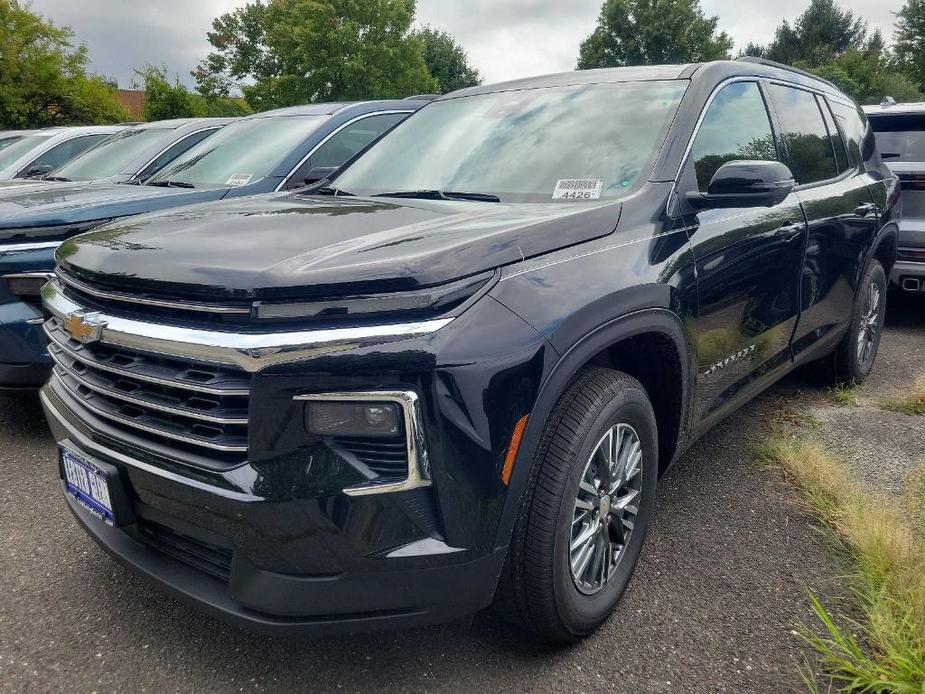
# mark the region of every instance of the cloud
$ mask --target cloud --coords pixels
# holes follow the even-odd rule
[[[472,61],[488,82],[573,69],[576,63],[579,43],[593,30],[603,0],[457,0],[418,0],[418,22],[449,30],[466,48]],[[78,38],[88,44],[94,70],[118,81],[122,87],[129,87],[134,70],[147,64],[166,65],[170,73],[176,73],[188,84],[192,83],[189,73],[209,49],[205,36],[214,17],[244,4],[242,0],[159,0],[149,3],[114,0],[33,0],[34,9],[75,30]],[[705,13],[720,16],[720,28],[733,36],[739,49],[751,41],[767,43],[783,17],[794,19],[808,4],[808,0],[777,0],[773,4],[756,0],[702,0]],[[872,28],[881,28],[888,39],[893,35],[893,12],[900,10],[905,0],[841,0],[841,5],[864,17]]]

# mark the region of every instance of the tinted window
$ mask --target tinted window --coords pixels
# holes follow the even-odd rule
[[[697,134],[692,153],[700,191],[705,192],[716,171],[724,164],[736,160],[777,160],[777,153],[770,121],[762,95],[757,83],[742,82],[732,84],[722,89],[713,100]]]
[[[593,197],[617,198],[646,178],[685,88],[686,82],[663,81],[542,88],[475,95],[433,102],[401,123],[336,179],[337,188],[370,195],[386,192],[432,190],[494,194],[509,202],[553,201],[557,188],[569,192],[569,186],[585,186]]]
[[[143,179],[152,175],[168,164],[172,162],[185,152],[200,142],[218,131],[217,127],[192,134],[176,142],[166,149],[141,171],[137,174],[136,178]]]
[[[327,116],[271,116],[243,119],[227,126],[183,154],[151,178],[150,183],[169,181],[201,186],[243,186],[268,176],[301,143],[326,120]]]
[[[800,185],[813,183],[836,177],[838,172],[833,147],[814,93],[779,85],[771,85],[770,89],[781,121],[787,153],[787,160],[796,181]]]
[[[846,139],[852,166],[856,166],[870,158],[874,153],[875,145],[873,133],[869,127],[866,117],[861,109],[852,105],[847,105],[833,101],[831,104],[833,111]]]
[[[891,116],[874,116],[870,117],[870,123],[875,133],[878,146],[882,157],[888,161],[925,162],[925,115],[893,115]]]
[[[52,135],[32,135],[19,138],[12,144],[4,148],[0,152],[0,171],[10,170],[13,164],[28,152],[48,139]]]
[[[817,97],[823,116],[836,159],[837,172],[841,173],[847,170],[849,166],[845,144],[834,120],[828,104],[826,100],[819,97]]]
[[[169,136],[172,131],[163,129],[149,128],[131,128],[116,134],[57,170],[54,175],[77,181],[108,178],[126,172],[126,168],[145,152]]]
[[[25,168],[29,169],[41,166],[50,166],[51,170],[55,170],[96,144],[110,136],[105,134],[77,137],[53,147],[38,157]]]

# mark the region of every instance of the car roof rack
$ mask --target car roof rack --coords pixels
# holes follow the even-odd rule
[[[826,79],[805,70],[767,59],[753,56],[742,56],[735,58],[736,62],[743,62],[756,64],[779,69],[798,74],[821,82],[839,91],[842,91],[836,84]]]

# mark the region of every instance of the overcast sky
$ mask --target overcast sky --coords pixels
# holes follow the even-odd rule
[[[592,31],[603,0],[418,0],[418,21],[448,30],[467,48],[471,61],[489,82],[574,69],[580,41]],[[70,26],[90,50],[93,70],[117,80],[122,87],[129,88],[134,68],[147,64],[166,65],[170,73],[178,73],[183,81],[192,84],[189,72],[210,49],[205,37],[213,17],[245,4],[245,0],[157,0],[150,2],[115,0],[32,0],[33,8],[61,24]],[[809,4],[809,0],[702,0],[706,13],[719,16],[719,26],[733,37],[738,48],[752,41],[766,43],[782,17],[794,18]],[[901,8],[905,0],[841,0],[841,5],[864,17],[872,28],[881,28],[888,39],[893,35],[894,12]]]

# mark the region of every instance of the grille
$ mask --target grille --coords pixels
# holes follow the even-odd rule
[[[404,439],[396,440],[367,439],[362,438],[338,438],[334,440],[335,447],[347,452],[352,455],[380,477],[382,481],[404,479],[408,477],[408,459],[407,444]]]
[[[160,356],[105,344],[82,344],[71,338],[58,319],[52,318],[44,325],[49,341],[49,353],[54,363],[54,381],[82,407],[111,425],[128,431],[155,453],[166,453],[180,460],[188,460],[191,453],[221,466],[231,466],[243,462],[247,455],[247,435],[250,377],[245,372],[229,367],[209,365],[181,358]]]
[[[232,551],[178,533],[164,526],[148,521],[140,521],[137,526],[141,541],[150,547],[177,560],[227,583],[230,578],[232,559]]]

